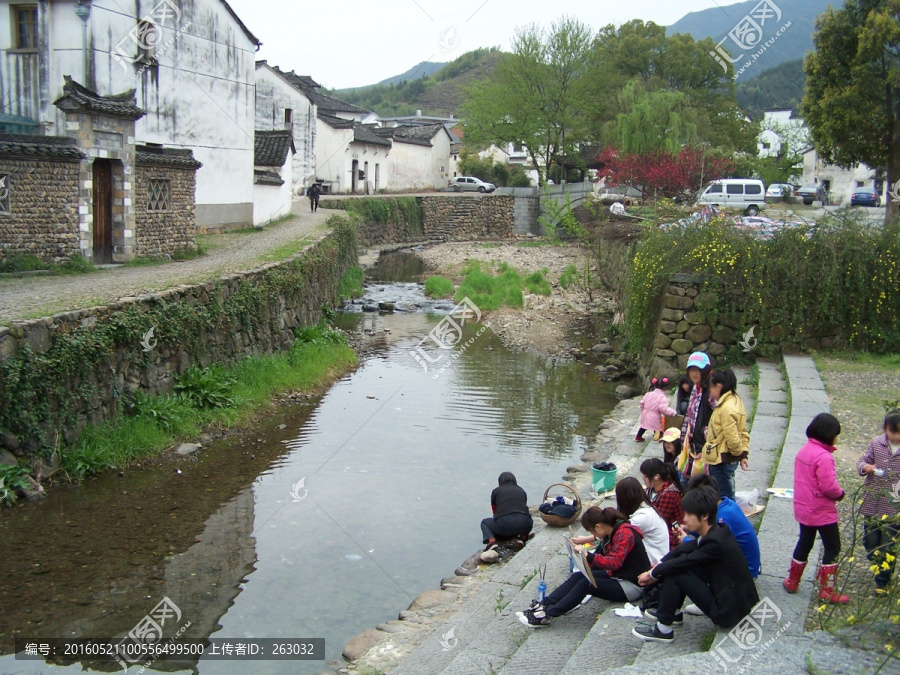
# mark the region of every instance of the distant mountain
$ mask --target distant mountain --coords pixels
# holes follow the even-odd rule
[[[794,61],[789,61],[763,71],[756,76],[749,79],[738,78],[735,89],[736,100],[742,109],[754,120],[762,119],[765,109],[785,109],[789,108],[798,114],[806,82],[806,76],[803,70],[803,61],[799,59]]]
[[[762,70],[773,67],[785,62],[801,59],[814,47],[812,40],[816,16],[825,11],[830,4],[836,8],[843,6],[843,0],[770,0],[781,12],[781,18],[776,21],[773,15],[761,27],[763,31],[762,44],[772,38],[781,27],[790,22],[790,27],[770,46],[761,55],[747,72],[739,76],[738,81],[749,76],[756,77]],[[667,28],[667,34],[686,33],[699,40],[710,36],[717,44],[746,16],[760,4],[760,0],[749,0],[741,3],[689,13]],[[722,45],[733,59],[743,52],[729,37]],[[746,61],[759,48],[744,51]],[[740,66],[743,61],[739,61],[736,66]]]
[[[397,84],[404,82],[418,79],[429,76],[446,66],[447,62],[437,62],[423,61],[401,75],[394,76],[381,81],[374,85],[336,90],[338,94],[366,89],[375,86]]]
[[[404,75],[371,86],[332,92],[336,97],[375,112],[383,117],[406,115],[412,115],[419,109],[426,115],[450,116],[455,115],[462,101],[461,90],[463,86],[474,79],[483,77],[493,69],[502,52],[496,48],[472,50],[449,63],[439,64],[424,62]],[[427,65],[440,67],[424,77],[407,77],[411,72],[414,76],[418,69]]]

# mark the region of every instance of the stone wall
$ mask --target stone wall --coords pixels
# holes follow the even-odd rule
[[[328,235],[309,249],[287,260],[192,286],[183,285],[166,291],[122,299],[117,302],[0,327],[0,442],[18,454],[33,454],[53,443],[58,431],[68,443],[76,440],[87,423],[99,423],[116,415],[135,392],[163,393],[171,391],[177,377],[192,365],[230,364],[245,356],[277,352],[291,347],[296,329],[316,324],[322,317],[322,308],[337,303],[339,281],[349,267],[357,264],[356,229],[346,222],[336,225]]]
[[[679,378],[684,373],[689,355],[695,351],[702,351],[708,354],[715,365],[735,343],[738,338],[736,330],[740,325],[740,317],[726,315],[718,318],[715,295],[703,291],[704,279],[684,274],[672,274],[662,294],[658,309],[654,342],[649,352],[643,356],[644,372],[648,377],[667,377],[671,380]]]
[[[432,240],[471,240],[485,238],[499,238],[511,236],[515,228],[513,215],[515,198],[507,195],[450,196],[405,197],[399,198],[394,196],[348,199],[322,199],[319,204],[323,208],[347,210],[359,199],[414,200],[418,207],[417,218],[403,223],[403,214],[398,211],[397,218],[388,223],[370,222],[361,217],[358,227],[359,244],[364,247],[375,247],[388,244]]]
[[[145,165],[138,160],[135,173],[135,202],[140,206],[136,210],[135,255],[145,257],[170,257],[176,250],[196,247],[195,193],[196,170],[166,166]],[[170,181],[170,200],[169,209],[165,211],[148,211],[148,187],[150,179],[161,179]]]
[[[80,163],[76,157],[73,161],[10,158],[0,156],[0,176],[7,175],[6,185],[0,187],[8,189],[9,212],[0,212],[0,259],[12,254],[32,254],[47,262],[61,262],[81,252],[79,228],[78,196]]]

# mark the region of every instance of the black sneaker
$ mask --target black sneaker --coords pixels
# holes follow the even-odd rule
[[[528,608],[527,609],[531,611],[532,611],[539,610],[537,609],[543,610],[543,605],[540,601],[536,600],[532,600]]]
[[[523,612],[517,612],[517,617],[522,624],[533,628],[544,627],[550,625],[550,619],[545,615],[543,610],[532,610],[530,609]]]
[[[657,612],[657,608],[649,608],[644,611],[644,616],[655,621],[659,620],[658,619]],[[684,622],[684,616],[683,612],[679,612],[674,615],[673,621],[673,625],[682,625]]]
[[[645,641],[657,641],[671,643],[674,638],[674,631],[667,634],[662,633],[655,622],[651,624],[638,624],[632,631],[633,635]]]

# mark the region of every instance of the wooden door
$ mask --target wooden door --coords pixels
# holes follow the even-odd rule
[[[93,259],[95,264],[108,264],[113,262],[112,252],[112,166],[109,160],[96,159],[93,164]]]

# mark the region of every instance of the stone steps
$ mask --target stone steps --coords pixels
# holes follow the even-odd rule
[[[780,586],[797,535],[790,500],[768,499],[765,492],[774,469],[775,486],[791,487],[794,456],[805,440],[804,428],[816,413],[828,410],[827,397],[812,360],[807,357],[784,357],[784,367],[790,379],[791,409],[786,406],[788,385],[778,364],[760,362],[760,387],[751,433],[751,471],[736,471],[737,491],[758,489],[766,506],[759,529],[763,571],[756,584],[761,599],[767,598],[778,616],[763,624],[763,641],[754,650],[740,650],[727,630],[717,630],[708,618],[686,615],[672,643],[644,643],[630,633],[640,619],[617,617],[613,609],[622,605],[594,599],[568,615],[554,620],[549,628],[532,629],[519,624],[515,612],[524,610],[537,593],[537,577],[526,580],[539,565],[547,564],[547,589],[552,590],[568,576],[568,561],[558,529],[540,526],[530,544],[495,574],[483,587],[392,672],[401,675],[500,673],[507,675],[556,673],[576,675],[587,673],[722,672],[722,658],[743,668],[752,663],[753,672],[806,672],[807,662],[828,672],[853,672],[852,663],[869,665],[873,658],[836,643],[830,635],[802,633],[813,591],[812,574],[808,574],[797,594],[787,595]],[[629,475],[639,477],[640,462],[661,452],[657,443],[636,444],[633,439],[638,424],[616,422],[601,436],[602,454],[619,467],[619,478]],[[614,496],[592,495],[587,474],[579,474],[584,505],[614,505]],[[737,368],[739,391],[749,411],[753,406],[748,386],[742,384],[748,371]],[[447,650],[440,640],[452,626],[459,643]],[[499,593],[503,593],[502,610],[497,610]]]

